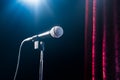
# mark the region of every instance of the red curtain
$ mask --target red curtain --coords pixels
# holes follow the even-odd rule
[[[85,72],[84,76],[85,80],[120,80],[120,8],[119,4],[120,0],[86,0],[86,5],[85,28]]]

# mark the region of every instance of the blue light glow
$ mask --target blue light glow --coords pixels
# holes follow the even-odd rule
[[[18,0],[18,2],[29,7],[34,7],[32,8],[36,7],[39,7],[41,4],[41,2],[42,4],[44,0]]]

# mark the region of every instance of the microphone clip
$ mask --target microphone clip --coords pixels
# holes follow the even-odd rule
[[[32,41],[34,42],[34,48],[35,50],[39,49],[43,51],[44,51],[44,42],[39,40],[39,38],[36,34],[36,37],[35,35]]]

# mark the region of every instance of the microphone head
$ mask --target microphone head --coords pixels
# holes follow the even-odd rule
[[[50,35],[54,38],[59,38],[63,35],[64,31],[63,31],[62,27],[58,26],[54,26],[50,31]]]

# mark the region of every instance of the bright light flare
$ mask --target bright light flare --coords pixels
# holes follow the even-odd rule
[[[23,3],[21,4],[26,5],[32,7],[37,7],[44,1],[42,0],[18,0],[18,2]]]

